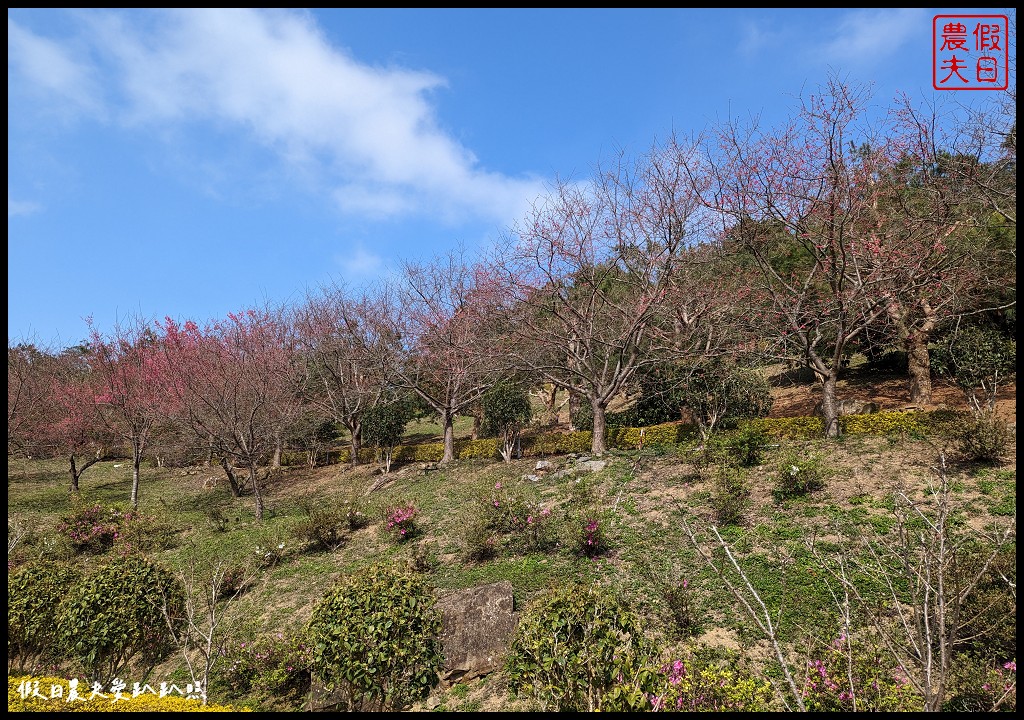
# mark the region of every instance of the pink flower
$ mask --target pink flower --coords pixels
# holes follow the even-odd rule
[[[497,481],[495,485],[495,489],[501,489],[502,485],[500,481]]]
[[[1011,670],[1009,671],[1015,672],[1016,670],[1016,666],[1015,661],[1009,661],[1003,665],[1004,669]]]

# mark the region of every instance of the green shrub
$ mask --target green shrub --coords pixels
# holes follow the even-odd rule
[[[78,581],[81,573],[72,566],[48,561],[33,561],[8,575],[8,648],[9,666],[20,672],[37,669],[43,664],[56,660],[59,639],[54,619],[60,615],[61,604],[67,596],[68,589]]]
[[[393,459],[395,447],[399,444],[406,427],[412,416],[412,410],[408,402],[400,401],[370,407],[363,413],[361,425],[363,442],[377,449],[378,460],[383,461],[385,473],[389,472]]]
[[[510,690],[514,697],[525,696],[537,701],[543,711],[575,712],[638,709],[645,706],[650,674],[646,669],[653,650],[644,635],[643,624],[633,610],[607,590],[598,586],[569,583],[542,593],[524,611],[510,642],[505,666]]]
[[[682,404],[689,409],[697,424],[702,438],[707,439],[715,428],[721,425],[733,424],[740,419],[762,418],[767,416],[773,404],[771,387],[766,378],[758,371],[742,367],[721,359],[715,359],[698,365],[684,375],[679,391]]]
[[[745,426],[760,430],[770,437],[777,439],[811,439],[821,437],[824,433],[824,424],[821,417],[803,416],[805,417],[781,418],[759,418],[747,421]]]
[[[164,612],[176,623],[183,622],[184,592],[179,582],[170,571],[140,556],[128,556],[114,561],[83,579],[70,588],[57,623],[57,633],[68,656],[80,663],[89,677],[105,681],[114,678],[136,659],[141,663],[141,671],[145,674],[175,648]]]
[[[749,425],[745,425],[728,437],[726,446],[728,455],[732,462],[742,467],[752,467],[761,464],[764,453],[771,445],[770,439],[763,429]]]
[[[826,472],[817,456],[804,456],[792,453],[784,458],[778,466],[775,475],[775,484],[773,495],[777,501],[793,497],[802,496],[825,487]]]
[[[312,503],[306,502],[301,505],[304,516],[300,522],[295,526],[293,532],[296,539],[307,544],[315,549],[329,552],[340,548],[346,541],[349,528],[349,508],[332,502],[324,503]]]
[[[750,499],[750,491],[743,472],[737,468],[727,467],[719,467],[715,475],[714,487],[710,501],[716,524],[725,526],[732,525],[742,525]]]
[[[510,462],[512,457],[520,443],[520,430],[531,420],[532,410],[527,389],[521,384],[504,378],[491,387],[482,397],[483,419],[483,429],[488,436],[499,438],[499,452],[506,462]]]
[[[885,435],[921,435],[926,431],[927,426],[922,413],[915,411],[884,411],[875,413],[846,415],[840,417],[840,428],[843,433],[856,434]]]
[[[463,553],[465,559],[470,562],[484,562],[493,558],[497,555],[498,539],[493,529],[489,518],[476,512],[471,512],[462,525],[463,529],[462,533]]]
[[[200,696],[193,691],[191,685],[177,689],[179,694],[173,694],[176,686],[167,685],[165,697],[159,697],[160,689],[134,682],[133,687],[122,687],[120,697],[114,688],[102,686],[94,691],[93,687],[76,679],[53,677],[9,676],[8,712],[43,712],[52,713],[75,712],[138,712],[247,712],[248,709],[216,704],[203,704]]]
[[[279,632],[274,634],[260,634],[253,638],[228,640],[223,651],[224,663],[222,675],[232,695],[239,698],[253,697],[265,708],[269,705],[277,709],[289,710],[300,709],[310,689],[311,667],[311,648],[301,633],[293,632],[287,635]]]
[[[956,437],[958,441],[958,450],[966,460],[974,462],[997,462],[1003,458],[1012,439],[1012,435],[1006,423],[993,415],[985,413],[963,421],[956,431]]]
[[[443,658],[440,640],[441,618],[435,600],[419,576],[398,571],[383,565],[375,565],[359,571],[331,590],[315,607],[308,625],[308,638],[312,648],[312,670],[331,689],[341,689],[350,710],[401,710],[413,701],[423,698],[438,684]]]
[[[938,374],[951,378],[965,394],[974,412],[993,411],[998,388],[1016,371],[1015,340],[1012,336],[992,327],[964,325],[938,342],[932,349],[930,356],[932,370]]]

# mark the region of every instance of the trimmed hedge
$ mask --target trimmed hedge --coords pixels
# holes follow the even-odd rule
[[[894,410],[861,415],[846,415],[839,418],[842,433],[877,435],[904,434],[923,434],[937,430],[950,411],[935,411],[936,417],[931,412]],[[608,447],[620,449],[636,449],[643,447],[674,445],[694,440],[698,434],[694,424],[671,422],[642,428],[610,426],[607,431]],[[554,432],[525,436],[521,440],[522,457],[590,452],[592,437],[590,430],[566,433]],[[789,418],[757,418],[739,422],[739,427],[758,430],[775,439],[816,439],[824,436],[823,418],[812,416]],[[443,442],[396,446],[392,462],[439,462],[443,456]],[[457,459],[500,459],[497,438],[476,440],[455,440],[455,454]],[[328,464],[349,462],[350,449],[342,448],[328,453]],[[360,462],[369,463],[375,460],[373,449],[363,448],[360,452]],[[295,457],[285,456],[287,465],[293,460],[304,461],[304,453],[292,453]]]
[[[8,676],[8,712],[227,712],[250,711],[246,709],[214,704],[203,705],[200,699],[169,694],[162,698],[158,696],[159,687],[153,688],[156,692],[146,691],[134,698],[132,685],[121,690],[121,697],[116,697],[109,686],[101,688],[101,694],[91,698],[92,688],[88,683],[79,682],[76,690],[81,699],[68,700],[71,696],[69,679],[54,677],[26,676]]]

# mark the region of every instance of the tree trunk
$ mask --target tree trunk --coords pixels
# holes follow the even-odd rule
[[[258,473],[258,466],[256,460],[251,460],[249,465],[250,467],[251,478],[255,499],[255,513],[257,522],[262,522],[264,517],[264,504],[260,488],[260,483]]]
[[[471,436],[471,440],[478,440],[482,425],[482,412],[476,410],[473,415],[473,422]]]
[[[275,443],[274,446],[274,450],[271,463],[271,467],[274,469],[281,469],[282,447],[282,440],[279,434],[277,434],[274,439]]]
[[[69,455],[70,466],[69,471],[71,479],[70,491],[74,493],[79,492],[79,481],[82,474],[92,465],[100,461],[104,454],[102,449],[97,451],[95,456],[87,461],[78,469],[74,454]]]
[[[923,406],[931,403],[932,389],[930,363],[930,357],[927,343],[928,334],[922,331],[910,334],[906,341],[908,370],[910,377],[910,403],[916,405]]]
[[[221,458],[221,464],[226,474],[231,492],[233,497],[237,498],[241,496],[241,489],[236,476],[234,469],[230,464],[226,456]]]
[[[575,424],[574,420],[577,414],[577,412],[582,403],[582,398],[577,394],[569,390],[568,407],[568,425],[571,432],[577,431],[578,429]]]
[[[359,453],[361,449],[361,423],[356,421],[349,424],[348,427],[350,434],[350,464],[353,469],[359,464]]]
[[[445,410],[441,415],[444,437],[444,451],[441,463],[446,464],[451,462],[455,459],[454,446],[454,429],[453,427],[454,415],[451,411]]]
[[[70,491],[74,493],[79,493],[79,481],[80,473],[76,467],[76,463],[74,454],[70,454],[70,476],[71,478]]]
[[[836,395],[837,374],[835,370],[831,370],[822,380],[822,412],[825,428],[825,437],[834,438],[840,436],[839,410]]]
[[[595,455],[604,453],[606,449],[606,404],[594,398],[591,402],[591,406],[593,410],[593,430],[591,452]]]
[[[134,509],[138,509],[139,479],[140,475],[141,453],[133,452],[132,488],[131,491],[131,504]]]

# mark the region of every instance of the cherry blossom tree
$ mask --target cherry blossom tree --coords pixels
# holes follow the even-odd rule
[[[265,309],[250,309],[200,327],[191,320],[181,324],[167,317],[161,325],[161,342],[167,357],[167,389],[178,406],[181,417],[201,439],[213,438],[232,492],[237,496],[244,490],[235,473],[236,465],[246,468],[255,501],[255,517],[262,522],[265,509],[262,486],[271,472],[261,473],[260,466],[270,462],[277,440],[295,415],[295,405],[298,401],[300,374],[293,335],[278,313]]]
[[[130,448],[132,459],[132,485],[130,503],[137,509],[139,500],[140,466],[153,427],[164,412],[162,405],[167,399],[161,390],[166,373],[165,356],[160,350],[156,335],[149,323],[139,318],[134,318],[125,323],[119,323],[109,338],[101,334],[90,318],[88,322],[90,343],[88,356],[96,392],[95,401],[98,417],[104,426]]]

